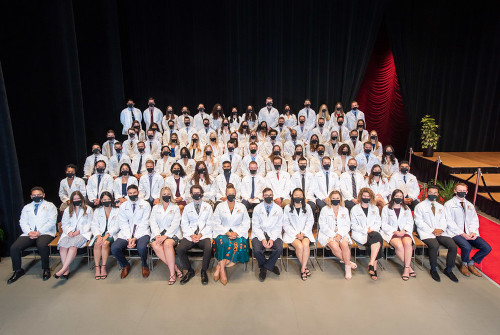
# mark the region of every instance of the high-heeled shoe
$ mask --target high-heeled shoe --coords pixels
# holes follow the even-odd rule
[[[68,275],[63,275],[62,277],[67,280],[69,279],[70,275],[70,273],[66,274]]]
[[[56,274],[58,273],[56,273],[52,276],[56,279],[59,279],[61,277]]]

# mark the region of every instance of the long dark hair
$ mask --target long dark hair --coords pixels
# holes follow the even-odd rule
[[[301,202],[302,212],[305,213],[307,212],[306,207],[305,196],[303,190],[300,188],[295,188],[292,192],[291,194],[292,202],[290,206],[290,213],[292,213],[295,208],[293,199],[293,195],[296,191],[300,191],[302,194],[302,200]]]
[[[249,105],[246,110],[244,116],[244,120],[247,121],[255,121],[257,120],[257,116],[254,110],[253,106]],[[249,112],[250,111],[252,112]]]
[[[384,147],[383,154],[382,164],[386,164],[386,153],[389,148],[392,150],[392,155],[391,153],[390,158],[391,164],[395,164],[394,147],[393,149],[392,145],[387,145]]]
[[[180,172],[179,176],[181,177],[185,177],[186,175],[186,174],[183,168],[180,164],[176,162],[177,163],[172,164],[171,169],[170,168],[172,175],[173,173],[173,171],[174,167],[178,166],[180,168]]]
[[[368,177],[368,185],[371,185],[372,182],[374,177],[373,172],[375,168],[379,168],[382,172],[382,169],[380,165],[378,164],[374,164],[372,167],[372,168]],[[384,183],[382,175],[380,175],[380,182],[381,180],[383,184]]]
[[[216,103],[213,108],[211,114],[214,119],[224,118],[224,112],[222,107],[220,103]],[[216,109],[220,106],[221,108],[220,112]]]
[[[200,175],[198,171],[199,167],[202,166],[203,166],[205,170],[204,174],[203,174],[205,179],[205,183],[208,185],[212,183],[211,179],[210,181],[210,176],[208,172],[208,169],[204,161],[198,161],[196,164],[194,173],[192,179],[193,180],[195,185],[199,185]]]
[[[75,208],[73,200],[74,196],[77,195],[80,197],[81,205],[81,209],[83,209],[85,216],[87,213],[87,208],[88,208],[86,203],[85,198],[81,192],[77,190],[77,191],[72,192],[72,193],[70,196],[70,202],[68,206],[70,218],[73,214],[75,210]]]
[[[111,207],[116,207],[114,195],[108,191],[103,191],[100,196],[99,199],[101,208],[102,206],[103,208],[102,201],[102,200],[104,196],[108,196],[111,200]]]
[[[394,198],[396,194],[401,193],[403,196],[403,201],[401,204],[401,205],[406,211],[408,208],[408,207],[404,202],[404,194],[400,189],[396,189],[392,192],[391,197],[391,198],[387,205],[389,209],[393,209],[394,202]]]
[[[122,169],[124,166],[128,167],[129,172],[129,176],[131,175],[132,171],[132,170],[129,164],[127,163],[122,163],[119,170],[119,177],[120,177],[124,176],[122,174]]]

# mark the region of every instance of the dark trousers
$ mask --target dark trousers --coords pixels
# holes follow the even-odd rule
[[[27,236],[19,236],[17,240],[11,245],[10,251],[12,262],[12,266],[14,271],[20,270],[22,262],[21,261],[21,255],[23,250],[27,248],[36,246],[42,262],[42,269],[49,269],[49,249],[48,244],[55,238],[50,235],[41,235],[36,239],[32,239]]]
[[[255,208],[258,204],[259,203],[250,203],[246,200],[242,200],[241,202],[247,209],[248,210]]]
[[[123,251],[128,245],[128,241],[124,239],[119,238],[111,245],[111,252],[117,260],[122,268],[130,265],[130,264],[125,257]],[[143,268],[148,266],[147,260],[148,258],[148,251],[147,244],[149,243],[150,237],[146,235],[136,240],[136,248],[141,259],[142,264]]]
[[[259,268],[265,268],[270,271],[273,269],[283,250],[283,243],[281,239],[276,239],[273,244],[271,248],[271,255],[267,260],[264,253],[266,249],[264,248],[262,242],[256,237],[252,239],[252,248],[254,256],[257,260]]]
[[[318,198],[317,200],[316,198],[316,204],[318,207],[321,212],[321,210],[322,208],[326,206],[326,204],[324,200]]]
[[[475,240],[466,240],[463,236],[458,235],[453,238],[454,242],[460,247],[461,251],[461,255],[462,263],[469,265],[474,265],[474,263],[480,264],[484,258],[491,252],[492,248],[485,240],[478,236]],[[475,255],[470,259],[470,253],[472,249],[479,249]]]
[[[380,243],[380,248],[378,253],[376,259],[377,260],[383,257],[383,239],[380,233],[375,231],[373,231],[367,234],[367,242],[365,245],[370,252],[371,254],[371,245],[378,243]]]
[[[345,202],[344,200],[345,206],[348,210],[350,212],[352,208],[353,206],[354,208],[355,204],[353,201],[349,200],[345,200]]]
[[[412,211],[416,210],[415,209],[415,206],[419,204],[420,203],[419,200],[415,199],[414,199],[409,206]]]
[[[315,202],[313,201],[308,201],[307,204],[309,204],[314,214],[316,212],[317,206]]]
[[[187,255],[187,252],[194,247],[197,247],[203,250],[202,271],[207,271],[208,267],[209,267],[212,253],[212,249],[211,242],[210,238],[206,238],[202,239],[197,243],[190,241],[185,238],[183,238],[179,243],[176,249],[178,255],[182,265],[185,270],[189,271],[193,271]]]
[[[429,257],[431,269],[432,271],[436,271],[437,267],[437,262],[439,246],[440,245],[444,246],[448,251],[446,261],[446,271],[451,272],[455,263],[457,252],[457,246],[452,238],[444,236],[436,236],[436,238],[432,238],[421,240],[429,247]]]

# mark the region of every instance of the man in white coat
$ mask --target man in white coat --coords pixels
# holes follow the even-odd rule
[[[129,99],[127,102],[127,108],[123,109],[120,114],[120,121],[123,126],[122,133],[124,135],[126,135],[129,129],[132,127],[133,121],[137,120],[142,123],[142,115],[140,110],[134,107],[135,104],[133,100]]]
[[[307,98],[304,102],[304,108],[299,111],[298,116],[299,120],[301,116],[305,116],[305,126],[308,131],[312,131],[316,124],[316,115],[315,111],[311,109],[311,101]]]
[[[220,173],[224,172],[223,171],[223,162],[228,161],[231,163],[231,173],[240,176],[242,175],[241,171],[242,157],[238,154],[235,153],[235,143],[231,140],[227,142],[227,150],[220,158]],[[223,193],[224,195],[225,193],[225,188]]]
[[[185,146],[188,147],[194,134],[197,134],[197,129],[191,125],[191,119],[189,116],[185,116],[184,119],[184,127],[180,128],[178,132],[179,139],[180,143],[179,143],[181,147]]]
[[[253,142],[249,144],[249,152],[250,154],[245,156],[242,160],[241,167],[242,176],[244,177],[250,175],[249,167],[251,162],[256,162],[258,171],[257,172],[258,175],[264,178],[266,174],[265,162],[261,155],[258,154],[258,147],[257,143]]]
[[[109,163],[109,168],[108,166],[109,174],[114,178],[116,178],[119,174],[119,170],[122,164],[126,163],[130,165],[131,164],[131,160],[129,156],[125,153],[123,151],[123,144],[117,141],[114,146],[115,148],[115,154],[110,158]]]
[[[156,123],[158,125],[158,129],[162,132],[162,124],[163,114],[160,109],[156,108],[155,105],[155,101],[153,98],[149,98],[148,101],[148,108],[143,111],[143,118],[146,126],[146,130],[150,128],[152,124],[152,123]]]
[[[216,177],[214,183],[216,198],[216,205],[222,201],[227,201],[226,194],[226,186],[230,183],[234,185],[235,189],[241,190],[241,182],[240,178],[237,174],[232,171],[231,162],[227,161],[222,162],[223,172]],[[237,200],[239,200],[239,195]]]
[[[31,189],[31,196],[32,202],[23,207],[19,223],[23,234],[11,245],[10,252],[14,274],[7,280],[7,285],[16,281],[26,273],[22,268],[21,257],[22,251],[27,248],[36,246],[38,250],[42,263],[43,275],[42,277],[45,282],[51,277],[49,263],[49,243],[53,240],[56,233],[57,222],[57,208],[50,202],[44,200],[45,193],[42,187],[35,187]]]
[[[142,174],[146,173],[146,161],[150,160],[154,160],[152,156],[151,155],[146,153],[145,148],[145,143],[141,141],[136,144],[138,145],[137,146],[138,154],[136,155],[132,158],[131,167],[132,171],[131,172],[139,181],[142,175]]]
[[[85,161],[83,171],[84,169],[84,177],[88,180],[93,173],[94,173],[96,163],[101,160],[105,162],[107,166],[108,164],[108,158],[105,156],[101,154],[101,149],[99,144],[95,143],[92,146],[92,155],[88,156]]]
[[[205,112],[205,105],[200,103],[198,106],[198,113],[194,116],[193,121],[193,127],[199,131],[197,132],[201,132],[204,128],[204,122],[202,122],[206,119],[209,120],[209,114]]]
[[[300,115],[302,116],[299,116],[299,124],[293,127],[292,129],[295,129],[297,134],[297,140],[303,141],[304,143],[308,143],[310,136],[310,130],[305,126],[305,122],[306,120],[304,115]]]
[[[372,144],[369,142],[365,142],[363,145],[364,152],[358,154],[355,158],[357,162],[357,167],[359,172],[364,176],[366,176],[370,174],[372,168],[374,164],[382,165],[378,159],[372,151]]]
[[[88,181],[86,188],[86,192],[89,205],[93,208],[99,206],[100,202],[100,197],[103,191],[107,191],[111,193],[113,192],[113,178],[107,173],[105,173],[106,169],[106,162],[102,160],[97,162],[95,170],[97,172],[91,176]]]
[[[161,144],[155,137],[154,131],[152,129],[148,129],[147,134],[147,138],[145,142],[145,152],[153,157],[154,161],[160,159],[161,155]]]
[[[258,173],[258,167],[257,162],[251,161],[248,166],[249,174],[244,177],[241,183],[241,194],[242,202],[247,209],[252,209],[259,204],[262,200],[262,191],[265,187],[266,182],[264,178]]]
[[[272,162],[275,170],[274,172],[269,172],[266,176],[266,185],[272,189],[274,198],[274,202],[279,206],[284,207],[290,203],[290,199],[291,185],[290,175],[286,172],[281,171],[281,167],[283,163],[282,157],[275,157]]]
[[[139,183],[139,197],[147,201],[152,206],[158,204],[159,202],[161,188],[163,187],[164,181],[163,177],[158,173],[155,172],[154,167],[154,161],[149,159],[146,163],[146,167],[147,173],[141,176]]]
[[[389,184],[390,192],[394,191],[395,189],[399,189],[403,191],[405,197],[404,201],[406,205],[410,206],[411,209],[414,210],[415,206],[419,203],[418,196],[420,192],[420,188],[418,184],[417,178],[413,174],[409,173],[410,169],[408,161],[400,161],[399,172],[393,174],[390,179]]]
[[[353,101],[351,104],[351,110],[345,114],[345,117],[346,127],[350,130],[356,129],[357,125],[357,121],[361,119],[362,120],[366,123],[364,114],[363,112],[359,110],[359,106],[357,102]]]
[[[352,207],[359,203],[357,199],[359,191],[361,188],[365,187],[365,183],[363,175],[357,170],[357,163],[356,159],[352,158],[348,160],[348,171],[342,173],[339,180],[340,190],[345,203],[345,207],[350,211]]]
[[[471,273],[481,278],[482,274],[475,268],[475,263],[480,264],[485,257],[491,252],[492,248],[479,234],[479,220],[473,204],[465,199],[468,189],[466,184],[462,183],[457,183],[454,188],[455,196],[444,204],[445,211],[448,222],[447,229],[447,234],[452,237],[455,242],[461,249],[461,258],[462,262],[460,270],[463,275],[468,277]],[[478,249],[474,256],[470,258],[471,249]]]
[[[321,168],[314,176],[315,182],[315,186],[313,191],[316,199],[316,204],[320,210],[326,205],[326,201],[332,191],[339,189],[339,180],[337,174],[333,171],[330,157],[323,157],[321,164]]]
[[[457,253],[457,247],[454,241],[447,233],[447,226],[448,224],[444,207],[436,201],[439,195],[439,191],[438,187],[434,185],[429,185],[427,192],[427,199],[418,204],[415,208],[414,215],[418,234],[420,239],[426,244],[429,249],[430,271],[431,277],[436,281],[440,282],[440,277],[437,271],[437,261],[439,246],[441,245],[448,250],[446,262],[446,268],[443,273],[454,282],[458,282],[458,280],[452,271],[454,266]]]
[[[142,274],[145,279],[149,276],[148,257],[148,245],[150,238],[150,230],[149,219],[151,208],[148,202],[138,197],[139,193],[137,185],[130,185],[127,189],[127,193],[129,200],[125,202],[119,207],[118,222],[119,228],[118,237],[111,247],[111,252],[117,260],[122,268],[121,277],[123,280],[127,276],[131,268],[130,264],[123,254],[123,249],[137,249],[142,263]]]
[[[277,109],[273,107],[273,100],[271,97],[267,97],[266,100],[266,106],[260,109],[259,113],[258,114],[258,120],[259,124],[263,121],[267,122],[268,130],[277,126],[279,117],[279,113]]]
[[[345,143],[349,145],[349,146],[351,150],[351,156],[356,157],[359,153],[363,152],[363,144],[362,142],[358,140],[358,133],[356,129],[349,131],[349,135],[350,139]]]
[[[114,145],[117,141],[115,137],[115,131],[111,129],[107,131],[107,141],[103,143],[102,147],[104,156],[109,159],[111,156],[115,154],[114,149]]]
[[[253,254],[257,261],[260,269],[259,278],[261,282],[266,279],[267,271],[271,271],[277,275],[280,275],[280,270],[275,264],[281,255],[283,250],[282,234],[283,224],[283,209],[274,203],[274,197],[272,189],[266,187],[262,193],[263,202],[257,205],[254,209],[252,217],[252,230],[251,237]],[[264,251],[270,250],[271,254],[267,260]]]

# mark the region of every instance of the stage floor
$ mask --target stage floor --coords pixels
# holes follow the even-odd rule
[[[437,161],[439,155],[441,159],[441,163],[452,168],[479,168],[477,167],[486,168],[496,168],[500,167],[500,152],[435,152],[433,157],[424,157],[422,152],[415,152],[414,155],[433,162]]]

